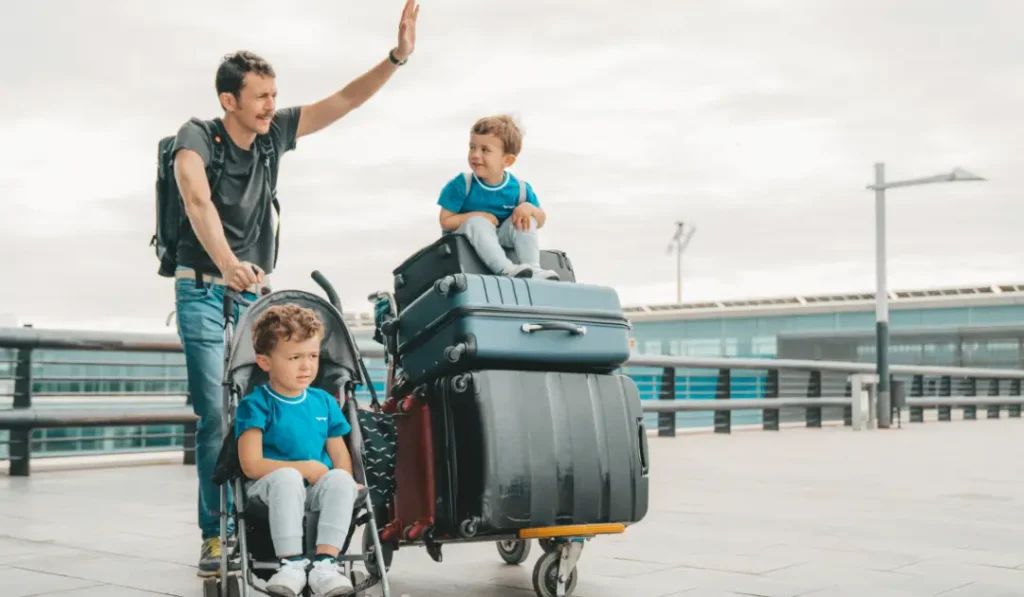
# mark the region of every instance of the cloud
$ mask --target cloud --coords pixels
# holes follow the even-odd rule
[[[483,114],[511,112],[526,126],[524,151],[513,171],[534,185],[549,215],[542,243],[568,251],[581,280],[616,287],[628,303],[675,300],[675,259],[664,251],[677,218],[699,227],[684,259],[684,296],[695,299],[871,289],[874,263],[873,163],[883,160],[892,179],[927,175],[959,165],[989,177],[989,183],[893,189],[888,201],[890,276],[893,287],[1015,281],[1019,277],[1020,157],[1023,153],[1024,51],[1017,40],[1024,4],[935,0],[883,2],[733,0],[709,3],[639,0],[631,5],[529,0],[503,5],[438,0],[423,4],[417,52],[376,97],[338,124],[300,143],[282,162],[283,240],[275,286],[316,289],[308,273],[317,267],[333,278],[350,309],[367,310],[366,294],[390,286],[393,267],[437,236],[436,197],[444,183],[464,168],[468,127]],[[152,248],[156,143],[190,117],[217,114],[212,75],[222,54],[243,47],[265,55],[276,66],[281,106],[313,101],[337,90],[385,56],[394,41],[401,1],[348,4],[324,0],[305,2],[301,11],[283,11],[279,2],[255,0],[239,10],[237,3],[187,0],[175,5],[112,0],[94,4],[59,0],[45,3],[11,3],[0,9],[0,43],[10,57],[0,102],[1,280],[0,311],[28,320],[159,329],[173,305],[170,281],[156,277]]]

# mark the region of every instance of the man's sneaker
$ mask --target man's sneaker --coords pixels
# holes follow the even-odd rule
[[[503,271],[502,273],[507,276],[517,278],[528,278],[535,275],[534,271],[535,270],[528,265],[522,264],[514,264]]]
[[[278,570],[268,581],[266,585],[266,590],[269,594],[280,597],[297,597],[301,594],[307,583],[307,576],[306,569],[309,564],[309,559],[299,560],[282,560],[281,565]]]
[[[334,560],[320,560],[315,562],[308,576],[309,585],[313,593],[313,597],[338,597],[352,593],[354,588],[350,581],[341,571]]]
[[[550,270],[538,268],[533,268],[532,273],[532,277],[543,279],[560,281],[560,277],[557,272]]]
[[[203,541],[198,567],[198,576],[203,577],[217,576],[220,570],[221,548],[221,544],[220,537],[218,536]]]

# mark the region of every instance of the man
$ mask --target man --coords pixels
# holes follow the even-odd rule
[[[226,286],[253,297],[275,265],[277,250],[276,215],[270,186],[277,177],[278,157],[296,147],[296,139],[327,127],[372,97],[413,52],[419,7],[414,0],[407,0],[401,16],[397,44],[377,65],[334,94],[316,103],[276,110],[275,72],[269,63],[253,53],[242,51],[225,57],[216,74],[216,89],[224,114],[221,128],[216,122],[191,120],[179,129],[173,146],[175,175],[190,226],[183,226],[178,246],[175,287],[178,329],[185,353],[189,392],[198,421],[195,448],[199,482],[198,519],[203,541],[199,563],[199,576],[218,575],[221,548],[219,534],[220,492],[211,477],[222,441],[223,297]],[[224,150],[224,171],[212,193],[205,170],[217,143]],[[264,154],[258,135],[268,135],[277,158],[273,159]]]

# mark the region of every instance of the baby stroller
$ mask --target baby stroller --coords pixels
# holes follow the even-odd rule
[[[215,470],[214,481],[221,487],[220,500],[222,505],[227,503],[229,483],[235,497],[235,512],[229,514],[221,507],[220,520],[222,555],[220,577],[204,580],[204,597],[247,597],[252,590],[268,594],[253,581],[255,577],[266,583],[279,566],[272,543],[266,509],[259,501],[247,499],[244,478],[239,461],[233,429],[236,408],[240,399],[267,380],[267,375],[257,365],[249,331],[259,315],[272,305],[287,303],[313,309],[324,323],[325,333],[321,348],[319,372],[312,385],[339,398],[341,409],[353,429],[345,439],[352,458],[354,480],[365,487],[358,494],[350,528],[338,562],[352,582],[356,596],[380,582],[385,597],[391,597],[382,558],[370,484],[364,466],[363,440],[354,390],[363,383],[367,386],[376,405],[376,394],[352,335],[342,318],[340,302],[334,289],[320,272],[314,271],[311,275],[328,296],[329,302],[316,295],[298,290],[268,292],[251,302],[231,290],[225,292],[224,305],[225,330],[224,385],[224,440]],[[306,556],[312,559],[315,554],[315,538],[318,513],[307,511],[304,523],[304,548]],[[368,531],[364,532],[364,544],[372,540],[358,555],[347,554],[356,526],[368,525]],[[237,539],[232,545],[228,541],[228,516],[233,518]],[[369,577],[352,569],[353,561],[363,561],[370,572]],[[242,333],[234,334],[237,305],[249,305],[236,325]]]

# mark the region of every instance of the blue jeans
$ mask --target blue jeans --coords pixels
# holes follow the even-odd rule
[[[197,288],[195,279],[175,279],[176,310],[178,333],[184,348],[189,393],[194,413],[199,417],[195,440],[195,454],[199,484],[198,493],[198,524],[204,540],[220,535],[220,487],[213,483],[212,478],[215,466],[223,441],[224,410],[222,380],[224,367],[224,321],[223,312],[224,286],[206,283]],[[228,500],[224,511],[232,512],[233,500],[229,486]],[[241,316],[243,308],[236,305],[236,319]],[[253,300],[255,295],[243,294],[246,299]],[[229,533],[233,530],[229,518]]]

